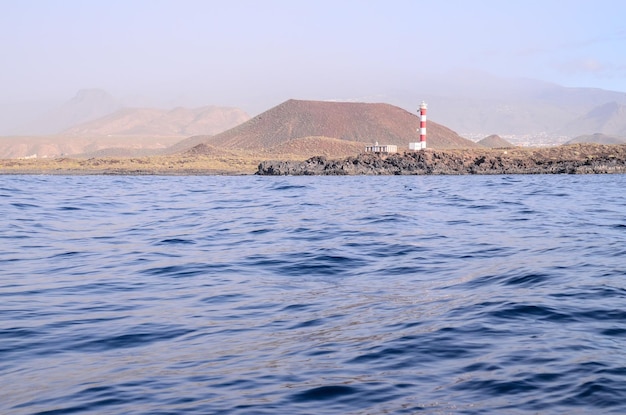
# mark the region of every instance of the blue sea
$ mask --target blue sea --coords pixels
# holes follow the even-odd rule
[[[0,414],[626,414],[626,175],[544,175],[538,176],[233,177],[215,176],[0,176]]]

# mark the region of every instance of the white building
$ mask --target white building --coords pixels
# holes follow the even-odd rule
[[[377,141],[374,145],[365,147],[365,152],[380,153],[397,153],[397,146],[395,145],[379,145]]]

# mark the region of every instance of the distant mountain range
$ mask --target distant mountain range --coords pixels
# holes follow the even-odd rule
[[[626,144],[626,138],[613,136],[608,135],[600,133],[596,133],[589,135],[582,135],[568,141],[566,144],[592,143],[599,144]]]
[[[602,133],[611,135],[626,136],[626,93],[592,88],[572,88],[538,80],[519,78],[503,78],[481,72],[463,71],[453,71],[436,76],[421,76],[417,74],[412,82],[389,80],[385,82],[385,86],[373,86],[369,89],[363,88],[361,95],[336,97],[329,90],[315,98],[319,100],[335,100],[341,102],[382,102],[397,106],[414,114],[422,99],[429,103],[429,118],[456,131],[463,137],[475,139],[493,134],[503,136],[545,133],[554,136],[565,136],[572,138],[585,134]],[[0,132],[11,130],[11,135],[29,135],[56,134],[80,124],[109,115],[125,107],[121,102],[103,90],[87,89],[78,92],[73,98],[57,108],[50,109],[43,115],[33,117],[19,128],[8,128],[10,105],[2,101],[0,119]],[[16,111],[26,111],[19,105],[14,105]],[[170,126],[160,125],[167,130],[172,130]],[[244,108],[247,103],[243,102],[239,105]],[[14,119],[25,119],[23,115]]]
[[[0,159],[23,158],[42,158],[83,155],[91,157],[96,154],[118,155],[122,154],[131,157],[158,153],[180,141],[181,137],[120,136],[106,137],[78,137],[56,136],[11,136],[7,137],[0,137]]]
[[[530,79],[504,79],[480,73],[449,73],[438,80],[417,79],[413,84],[379,94],[364,90],[363,98],[353,97],[329,101],[289,100],[252,118],[239,108],[213,106],[168,109],[146,108],[124,108],[119,101],[105,91],[93,89],[79,91],[72,99],[17,129],[13,137],[0,137],[0,157],[53,156],[100,151],[112,147],[117,149],[152,150],[171,152],[186,151],[200,143],[214,149],[234,148],[253,151],[299,151],[304,149],[332,147],[320,144],[328,139],[342,140],[333,146],[345,152],[374,141],[402,146],[416,140],[417,106],[424,99],[429,105],[428,119],[429,145],[434,148],[459,148],[489,136],[505,137],[507,143],[518,144],[517,138],[541,136],[543,141],[539,143],[524,139],[524,143],[539,145],[561,143],[571,140],[605,140],[612,136],[616,142],[626,137],[626,93],[589,88],[570,88]],[[11,108],[2,104],[3,111]],[[5,113],[0,120],[8,119]],[[482,143],[491,146],[498,143]]]
[[[536,80],[519,78],[502,78],[478,72],[452,72],[437,79],[416,79],[415,83],[394,91],[366,95],[365,101],[375,100],[390,103],[415,113],[420,101],[425,100],[429,107],[429,117],[455,130],[462,136],[470,138],[487,136],[493,134],[504,136],[546,133],[555,137],[565,135],[571,138],[583,134],[602,132],[609,134],[623,134],[622,126],[626,125],[626,114],[615,108],[626,105],[626,93],[592,88],[573,88]],[[584,120],[598,111],[604,112],[613,110],[612,115],[604,119],[595,117],[595,123]]]
[[[20,121],[21,125],[13,128],[7,128],[6,113],[10,112],[7,104],[0,106],[0,131],[9,131],[3,136],[54,136],[61,135],[76,136],[145,135],[186,137],[198,134],[216,134],[243,122],[251,117],[241,109],[211,105],[198,108],[189,108],[179,107],[172,109],[125,107],[116,99],[105,91],[98,89],[79,90],[74,97],[62,104],[32,117],[29,121]],[[26,108],[19,108],[23,113]],[[27,118],[22,115],[19,120]]]
[[[120,109],[122,106],[118,101],[105,91],[98,89],[87,89],[78,91],[74,97],[60,106],[50,110],[19,127],[14,130],[12,135],[52,135],[60,132],[75,125],[102,117]]]
[[[170,110],[151,108],[121,108],[117,101],[104,91],[98,90],[84,90],[79,92],[71,100],[42,117],[27,128],[30,134],[0,137],[0,158],[39,157],[54,157],[81,154],[90,155],[144,155],[160,152],[187,137],[200,134],[217,134],[242,123],[250,118],[243,110],[236,108],[209,106],[198,108],[177,108]]]
[[[242,109],[211,106],[191,109],[179,107],[172,110],[165,110],[150,108],[125,108],[100,118],[80,124],[61,132],[60,135],[71,136],[152,136],[158,137],[163,136],[176,136],[185,137],[202,134],[214,135],[247,121],[250,117]]]
[[[612,101],[596,107],[583,115],[575,119],[560,131],[563,135],[571,136],[575,137],[579,135],[597,133],[626,137],[626,105]]]

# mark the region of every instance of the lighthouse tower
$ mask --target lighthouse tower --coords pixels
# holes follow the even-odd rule
[[[426,149],[426,121],[427,105],[423,100],[419,108],[420,116],[420,126],[419,130],[420,136],[419,149]]]
[[[427,105],[423,100],[418,110],[420,114],[420,125],[418,130],[420,139],[419,142],[413,142],[409,143],[409,150],[421,150],[426,148],[426,119]]]

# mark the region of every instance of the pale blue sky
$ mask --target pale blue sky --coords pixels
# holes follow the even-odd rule
[[[223,0],[0,0],[0,88],[3,101],[69,99],[80,88],[101,88],[129,102],[199,105],[213,104],[238,106],[253,112],[290,98],[317,99],[357,97],[407,85],[434,75],[447,76],[457,70],[477,70],[504,77],[526,77],[571,86],[593,87],[626,92],[626,2],[611,0],[508,0],[411,0],[308,0]]]

